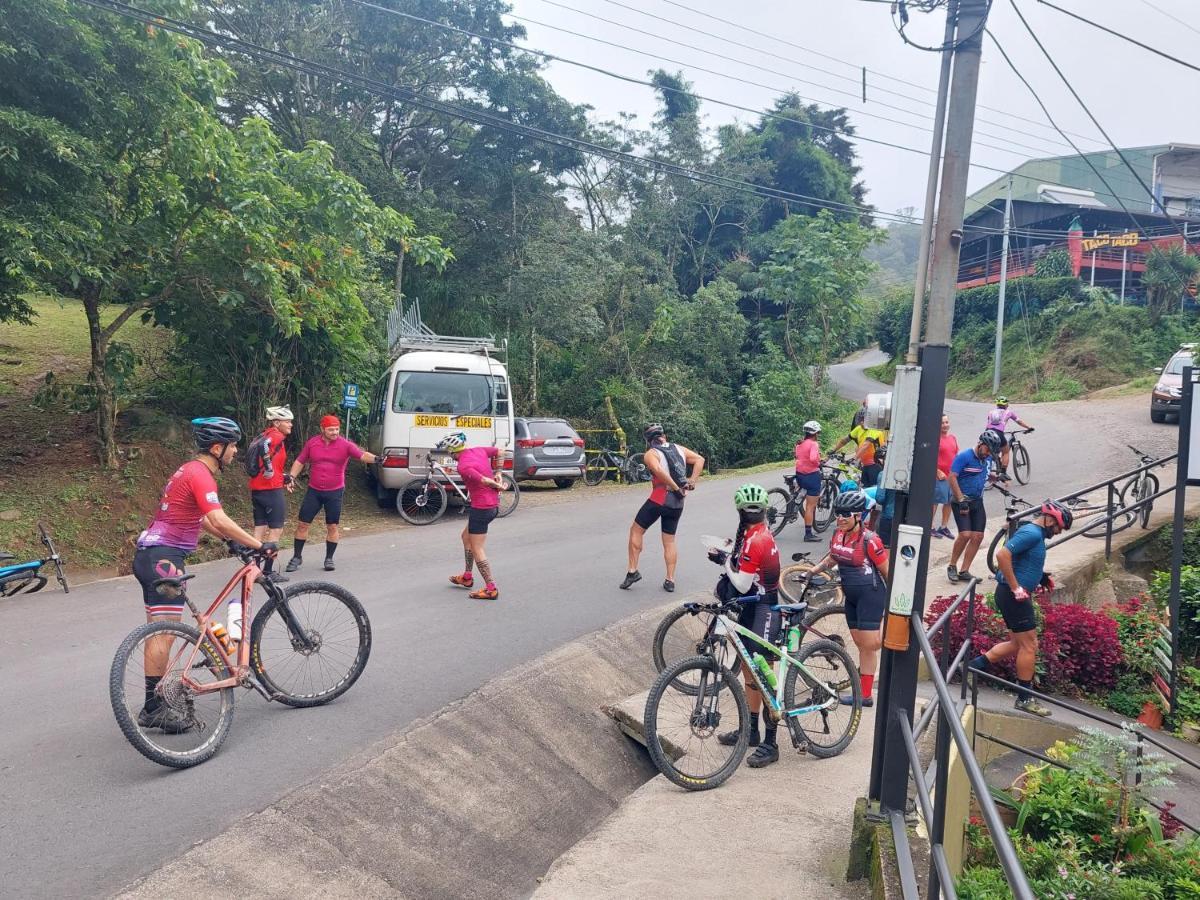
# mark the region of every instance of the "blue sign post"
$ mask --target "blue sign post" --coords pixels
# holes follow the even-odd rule
[[[351,410],[358,408],[358,384],[345,383],[343,387],[343,395],[342,406],[346,411],[346,435],[348,439],[350,435],[350,430]]]

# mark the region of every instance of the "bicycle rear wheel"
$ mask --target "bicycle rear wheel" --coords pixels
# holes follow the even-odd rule
[[[584,482],[589,486],[597,486],[608,476],[610,465],[607,453],[601,453],[591,457],[587,463],[584,474]]]
[[[827,530],[834,520],[833,507],[833,502],[837,494],[838,489],[836,483],[831,480],[825,480],[814,515],[813,529],[818,533],[822,533]]]
[[[230,687],[207,693],[198,693],[184,684],[182,679],[196,644],[200,644],[187,674],[192,681],[205,684],[229,678],[227,667],[209,643],[201,643],[200,632],[193,626],[177,621],[159,621],[142,625],[129,634],[118,648],[110,670],[110,700],[116,720],[123,734],[140,754],[161,765],[174,768],[187,768],[205,762],[215,754],[228,735],[234,711],[234,690]],[[165,655],[166,668],[153,692],[147,697],[145,661],[148,649],[157,655]]]
[[[372,631],[366,612],[355,596],[343,587],[328,582],[303,582],[287,587],[282,605],[271,599],[255,616],[251,630],[251,661],[255,674],[274,699],[293,707],[303,708],[324,705],[345,693],[357,680],[365,668],[372,647]]]
[[[804,641],[809,642],[824,640],[831,641],[843,647],[856,667],[859,663],[859,651],[852,638],[846,619],[844,604],[839,596],[838,602],[810,610],[804,621],[805,628],[812,629],[804,634]]]
[[[989,546],[987,553],[987,566],[990,572],[994,574],[998,571],[998,566],[996,560],[996,554],[998,550],[1008,538],[1008,533],[1007,526],[997,532],[994,536]]]
[[[809,604],[811,609],[822,608],[832,603],[841,603],[844,598],[839,581],[831,579],[822,585],[809,587],[806,594],[805,589],[814,566],[808,562],[785,567],[780,573],[779,592],[787,603],[797,603],[805,599]]]
[[[777,536],[790,521],[793,508],[791,497],[788,491],[780,488],[773,488],[768,491],[767,523],[772,535]]]
[[[396,497],[396,508],[401,517],[412,525],[425,525],[433,523],[445,513],[447,506],[447,497],[445,487],[431,478],[418,478],[409,482],[398,491]]]
[[[502,518],[508,516],[516,509],[520,499],[520,490],[518,484],[512,476],[507,473],[499,473],[496,478],[506,485],[506,489],[500,492],[497,517]]]
[[[1015,479],[1022,485],[1027,485],[1029,481],[1031,469],[1031,465],[1028,452],[1022,443],[1018,443],[1012,453],[1012,462]]]
[[[721,666],[736,673],[738,659],[736,653],[727,641],[721,641],[714,646],[707,642],[714,613],[706,611],[692,612],[682,605],[669,611],[657,627],[652,643],[652,657],[657,671],[661,672],[682,659],[699,655],[713,655]],[[693,671],[690,675],[677,678],[671,685],[674,690],[684,694],[696,695],[699,680],[697,673]]]
[[[807,753],[819,758],[828,758],[838,755],[848,747],[857,731],[861,717],[861,687],[858,670],[846,650],[833,641],[804,642],[793,657],[804,665],[804,669],[789,664],[784,687],[784,715],[794,737],[807,745]],[[841,703],[842,696],[851,699],[849,706]]]
[[[737,678],[709,656],[694,656],[682,659],[664,669],[649,692],[644,717],[647,749],[660,772],[676,785],[691,791],[707,790],[720,786],[734,773],[745,755],[749,738],[749,710],[744,691]],[[696,695],[682,694],[672,687],[679,679],[697,684]],[[730,746],[721,745],[716,737],[727,729],[737,733],[737,742]]]
[[[636,453],[629,456],[626,462],[626,478],[631,483],[643,483],[651,480],[651,473],[644,461],[644,453]]]
[[[1143,501],[1157,493],[1159,489],[1158,478],[1147,472],[1140,480],[1136,478],[1132,479],[1123,487],[1120,498],[1120,506],[1125,507]],[[1149,503],[1131,512],[1134,521],[1138,522],[1143,529],[1147,528],[1154,503]]]

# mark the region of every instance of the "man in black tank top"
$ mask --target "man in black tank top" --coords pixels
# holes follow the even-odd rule
[[[620,588],[626,590],[642,578],[637,565],[643,548],[644,534],[656,521],[660,521],[666,570],[666,577],[663,583],[664,591],[673,592],[677,554],[675,538],[687,491],[693,489],[704,466],[704,458],[686,447],[668,442],[663,427],[654,423],[645,429],[644,435],[647,445],[645,461],[652,475],[652,494],[638,511],[630,530],[628,544],[628,570]]]

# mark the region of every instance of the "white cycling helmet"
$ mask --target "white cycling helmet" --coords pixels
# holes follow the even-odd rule
[[[805,434],[817,434],[821,432],[822,426],[815,420],[809,420],[803,424],[802,429]]]
[[[266,417],[268,421],[294,421],[294,413],[285,405],[283,406],[274,406],[266,408]]]

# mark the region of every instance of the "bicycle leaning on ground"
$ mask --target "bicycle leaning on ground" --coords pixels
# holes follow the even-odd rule
[[[844,648],[832,640],[800,640],[806,626],[793,618],[804,614],[807,604],[782,604],[771,607],[783,614],[786,642],[776,647],[739,623],[730,613],[744,604],[762,602],[757,594],[694,606],[712,615],[711,629],[696,655],[681,659],[664,669],[649,692],[644,715],[646,745],[657,768],[672,782],[688,790],[708,790],[723,784],[742,762],[749,742],[749,711],[744,689],[731,667],[739,657],[752,672],[755,683],[764,698],[764,715],[785,723],[795,749],[822,759],[844,752],[855,735],[861,718],[861,689],[857,669]],[[726,747],[717,740],[719,728],[738,732],[737,743]],[[773,668],[760,653],[750,654],[749,645],[779,656]],[[679,688],[690,685],[695,692]]]
[[[584,482],[589,486],[597,486],[609,477],[628,483],[645,482],[651,480],[651,474],[644,461],[644,453],[624,454],[615,450],[606,448],[599,451],[588,460],[584,474]]]
[[[469,497],[448,468],[430,453],[425,456],[427,473],[409,481],[397,493],[396,505],[400,516],[412,525],[427,525],[437,521],[446,511],[448,504],[447,484],[460,498],[464,512],[469,506]],[[519,486],[513,477],[506,472],[496,472],[496,478],[504,483],[505,487],[499,494],[498,517],[502,518],[512,513],[518,505],[520,497]]]
[[[262,577],[263,553],[229,542],[229,551],[244,563],[203,613],[183,588],[193,574],[156,580],[158,594],[173,599],[182,595],[197,624],[174,621],[155,621],[139,626],[119,646],[110,671],[110,699],[119,727],[134,748],[152,761],[172,768],[187,768],[211,759],[229,734],[233,715],[235,686],[253,689],[266,699],[301,708],[325,705],[345,693],[363,673],[371,650],[372,634],[367,614],[354,595],[339,585],[322,582],[302,582],[283,587]],[[232,642],[214,617],[226,599],[239,589],[244,621],[252,621],[248,640]],[[143,715],[147,698],[145,660],[152,655],[165,660],[165,669],[154,690],[157,709],[174,715]],[[269,599],[252,618],[253,586],[258,583]]]
[[[48,578],[40,573],[41,568],[48,563],[52,563],[55,569],[56,578],[65,593],[69,593],[69,587],[64,572],[63,561],[44,526],[39,523],[37,527],[41,542],[49,552],[45,558],[14,564],[3,564],[7,561],[16,558],[11,554],[0,551],[0,597],[10,597],[19,594],[29,594],[39,592],[48,582]]]

